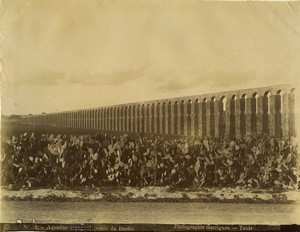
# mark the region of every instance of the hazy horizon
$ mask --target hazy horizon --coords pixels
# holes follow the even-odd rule
[[[201,93],[194,95],[192,95],[173,97],[161,99],[162,98],[156,99],[148,99],[144,101],[127,102],[125,103],[119,104],[107,105],[89,108],[81,108],[70,110],[69,111],[77,110],[94,109],[100,108],[103,107],[111,107],[123,105],[133,104],[147,102],[155,101],[160,100],[170,100],[184,97],[188,97],[199,96],[208,94],[216,94],[230,92],[241,91],[245,90],[246,91],[250,89],[248,88],[242,88],[240,89],[236,89],[224,91],[215,92]],[[26,114],[13,114],[7,115],[1,114],[1,116],[10,116],[14,115],[18,116],[27,115],[34,115],[51,113],[55,113],[67,111],[69,110],[63,110],[62,111],[50,112],[43,112],[34,114],[30,113]],[[268,88],[268,87],[273,88],[277,87],[275,86],[288,85],[296,85],[296,83],[286,83],[284,84],[275,85],[265,86],[258,86],[253,88],[249,88],[251,89]]]

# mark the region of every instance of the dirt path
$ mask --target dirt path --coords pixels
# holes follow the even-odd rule
[[[2,208],[1,223],[9,223],[21,218],[24,223],[32,222],[32,218],[37,223],[149,223],[180,224],[186,223],[189,224],[211,224],[215,223],[222,224],[268,224],[270,225],[300,223],[300,204],[245,204],[223,203],[162,203],[140,202],[117,202],[113,203],[97,202],[49,202],[37,201],[33,202],[25,201],[3,201]]]
[[[86,188],[79,190],[38,189],[26,190],[13,190],[1,189],[1,199],[9,201],[59,201],[63,202],[67,201],[78,202],[86,201],[109,202],[179,202],[186,203],[190,202],[205,203],[253,203],[260,204],[267,203],[271,204],[300,203],[300,191],[288,191],[276,192],[268,190],[259,190],[224,188],[225,189],[215,188],[207,189],[209,188],[190,189],[172,190],[162,187],[153,187],[137,188],[125,187],[127,188],[110,189],[104,188],[92,189]]]

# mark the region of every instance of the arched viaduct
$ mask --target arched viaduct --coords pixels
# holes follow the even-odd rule
[[[278,85],[278,86],[223,92],[185,97],[158,100],[126,104],[96,108],[92,109],[70,111],[38,115],[24,116],[23,121],[29,124],[49,125],[56,127],[60,127],[101,130],[105,131],[134,132],[148,134],[178,135],[191,136],[227,137],[229,136],[236,137],[247,134],[265,134],[278,137],[296,135],[295,116],[295,89],[293,85]]]

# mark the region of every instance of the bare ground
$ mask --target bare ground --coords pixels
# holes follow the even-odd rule
[[[30,223],[34,221],[36,223],[68,223],[72,224],[85,223],[124,223],[128,224],[133,223],[178,224],[266,224],[270,225],[291,224],[300,224],[300,211],[299,204],[262,204],[206,203],[181,203],[159,202],[65,202],[25,201],[4,201],[2,206],[3,208],[1,218],[1,223],[10,223],[14,222],[18,219],[25,223]]]
[[[25,223],[33,222],[38,223],[141,223],[198,224],[266,224],[271,225],[300,223],[300,191],[282,191],[239,189],[180,189],[182,190],[158,187],[148,187],[146,188],[86,188],[74,190],[50,189],[15,190],[1,189],[1,223],[10,223],[20,219]]]
[[[202,203],[206,202],[213,203],[266,203],[277,204],[300,203],[300,190],[290,190],[280,191],[256,189],[228,188],[215,188],[181,189],[175,189],[167,187],[154,187],[134,188],[130,187],[118,188],[106,188],[82,188],[73,190],[61,189],[40,189],[18,190],[9,190],[6,188],[1,188],[1,199],[7,201],[70,201],[75,202],[86,201],[109,202],[197,202]]]

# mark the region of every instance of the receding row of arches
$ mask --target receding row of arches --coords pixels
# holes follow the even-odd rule
[[[153,134],[162,134],[196,136],[202,136],[219,137],[244,135],[249,133],[260,134],[266,134],[278,137],[286,135],[295,135],[295,97],[294,88],[288,93],[284,93],[283,90],[277,90],[273,95],[269,90],[260,95],[256,92],[249,94],[242,94],[240,98],[235,95],[216,97],[173,100],[167,100],[138,104],[133,104],[111,107],[107,107],[96,109],[66,112],[48,115],[41,115],[31,118],[37,124],[49,124],[64,127],[111,131],[135,132]]]

